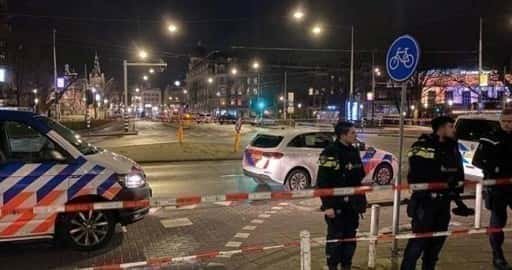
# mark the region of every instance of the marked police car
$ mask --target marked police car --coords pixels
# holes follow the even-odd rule
[[[125,225],[141,220],[148,212],[149,208],[105,210],[93,210],[80,212],[58,213],[35,213],[31,211],[8,211],[18,209],[30,209],[34,207],[110,201],[127,201],[149,199],[152,191],[145,180],[145,175],[141,167],[127,158],[105,150],[100,149],[85,142],[75,132],[48,118],[28,112],[0,110],[0,205],[2,212],[0,216],[0,241],[52,238],[63,241],[73,248],[81,250],[92,250],[104,246],[112,237],[117,223]]]
[[[457,118],[455,126],[459,143],[459,150],[463,158],[464,171],[466,179],[475,181],[483,179],[483,172],[472,164],[472,162],[475,152],[478,147],[480,138],[485,134],[494,130],[498,130],[500,127],[499,118],[498,114],[470,114],[466,115],[462,115]]]
[[[286,185],[289,190],[302,190],[316,185],[319,155],[326,146],[335,140],[335,135],[332,129],[297,128],[293,129],[257,134],[245,150],[243,156],[243,166],[244,174],[261,181],[274,181]],[[391,153],[368,146],[361,142],[357,145],[361,151],[361,156],[367,176],[363,180],[363,184],[374,184],[385,185],[390,184],[397,172],[398,164],[396,159]]]

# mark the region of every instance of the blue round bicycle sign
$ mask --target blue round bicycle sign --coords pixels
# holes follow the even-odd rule
[[[387,53],[386,62],[387,71],[390,77],[394,80],[399,82],[404,81],[410,78],[414,73],[416,69],[419,62],[420,56],[420,48],[416,40],[411,36],[407,35],[403,35],[396,39],[392,44],[389,49]]]

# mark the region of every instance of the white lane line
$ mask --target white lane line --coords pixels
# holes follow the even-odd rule
[[[262,214],[258,215],[258,218],[268,218],[272,215],[266,214]]]
[[[264,222],[264,220],[256,219],[255,219],[251,221],[251,223],[258,224],[263,224]]]
[[[177,219],[163,219],[160,221],[164,228],[172,228],[188,226],[193,225],[193,223],[187,218],[179,218]]]
[[[228,247],[236,247],[236,248],[241,246],[242,244],[242,242],[228,241],[230,242],[227,242],[225,246]]]
[[[279,205],[284,206],[288,206],[289,204],[290,203],[281,202],[283,203],[279,203]]]
[[[214,202],[214,204],[224,206],[229,206],[234,202],[232,201],[223,201],[221,202]]]
[[[242,238],[247,239],[250,235],[250,233],[238,233],[236,234],[235,234],[234,238]]]
[[[280,207],[276,206],[277,207],[273,207],[270,209],[275,210],[281,210],[284,208]]]
[[[245,177],[245,175],[241,174],[231,174],[229,175],[223,175],[219,177],[224,178],[239,177]]]
[[[278,212],[276,211],[265,211],[266,214],[275,214]]]
[[[256,226],[253,226],[249,225],[244,227],[243,226],[242,230],[254,231],[256,228]]]

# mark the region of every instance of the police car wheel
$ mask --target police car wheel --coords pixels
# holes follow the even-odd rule
[[[91,210],[89,211],[79,212],[67,214],[62,217],[62,221],[60,224],[59,233],[60,235],[67,245],[74,249],[81,250],[93,250],[98,249],[106,245],[111,239],[115,231],[115,220],[113,214],[108,211],[95,211]]]
[[[310,187],[311,180],[308,172],[303,169],[293,169],[288,175],[286,179],[287,187],[288,185],[289,190],[295,191],[299,190],[303,190]]]
[[[386,185],[390,184],[393,178],[393,170],[392,166],[386,163],[383,163],[378,166],[375,170],[373,180],[379,185]]]

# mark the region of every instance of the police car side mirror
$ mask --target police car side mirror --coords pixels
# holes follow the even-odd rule
[[[360,151],[364,151],[368,150],[366,148],[366,144],[363,142],[359,142],[358,141],[357,146]]]
[[[45,159],[49,161],[65,162],[67,159],[63,154],[58,151],[53,149],[54,150],[48,150],[45,156]]]

